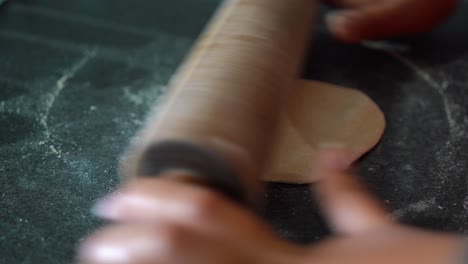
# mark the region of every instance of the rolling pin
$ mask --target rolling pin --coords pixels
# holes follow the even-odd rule
[[[123,162],[123,169],[126,176],[150,177],[169,175],[171,171],[183,172],[179,180],[204,184],[247,206],[257,206],[261,187],[259,178],[269,150],[270,141],[274,133],[281,99],[286,91],[297,79],[309,42],[315,16],[316,4],[314,0],[229,0],[224,1],[190,53],[183,64],[169,82],[169,90],[161,104],[156,105],[146,124],[129,149]]]

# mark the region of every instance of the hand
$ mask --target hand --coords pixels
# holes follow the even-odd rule
[[[276,236],[263,222],[246,210],[216,194],[196,186],[189,186],[163,179],[138,179],[124,185],[116,194],[101,202],[97,208],[97,214],[116,223],[99,231],[86,240],[80,250],[79,261],[84,264],[166,264],[221,264],[239,263],[274,264],[286,263],[295,264],[315,263],[330,264],[367,264],[420,263],[429,264],[456,263],[457,254],[462,252],[462,240],[455,236],[427,232],[402,226],[393,222],[381,204],[368,193],[358,179],[341,169],[348,164],[337,151],[329,151],[322,154],[315,164],[315,173],[319,173],[323,178],[316,186],[316,192],[324,213],[336,235],[315,246],[303,247],[290,244]]]
[[[348,164],[342,153],[335,151],[327,151],[321,155],[315,167],[317,172],[325,178],[317,186],[315,190],[324,215],[335,235],[314,247],[310,248],[309,263],[345,264],[392,264],[396,263],[403,264],[442,264],[461,263],[463,252],[463,242],[461,238],[451,235],[425,231],[414,228],[406,227],[392,220],[390,213],[386,211],[384,207],[365,187],[356,177],[341,169]]]
[[[302,249],[285,242],[273,234],[269,227],[245,209],[202,187],[188,185],[161,178],[145,179],[141,178],[132,181],[121,187],[119,191],[98,203],[95,214],[116,223],[97,232],[85,241],[80,250],[79,258],[80,263],[93,264],[151,264],[211,264],[298,263],[298,258],[304,254]]]
[[[428,31],[438,24],[455,10],[457,4],[457,0],[323,0],[332,5],[345,8],[344,10],[332,12],[327,18],[327,23],[330,30],[334,36],[346,42],[359,42],[363,40],[369,40],[408,35],[425,32]]]

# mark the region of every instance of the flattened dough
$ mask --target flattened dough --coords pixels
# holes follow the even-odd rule
[[[359,91],[321,82],[301,80],[291,91],[287,98],[282,110],[277,134],[273,144],[272,150],[264,171],[263,180],[274,182],[297,183],[297,184],[310,183],[316,180],[310,174],[310,164],[317,150],[324,146],[339,146],[349,150],[349,160],[354,161],[375,146],[382,136],[385,126],[385,119],[383,114],[376,104],[367,96]]]

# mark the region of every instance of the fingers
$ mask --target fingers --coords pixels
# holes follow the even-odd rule
[[[101,264],[99,263],[113,264],[136,263],[134,264],[145,263],[157,263],[154,258],[153,254],[157,249],[162,247],[150,236],[146,235],[157,232],[147,227],[139,226],[115,226],[100,231],[84,241],[78,253],[78,260],[80,264]]]
[[[368,3],[359,4],[360,0],[354,0],[356,5],[352,5],[353,8],[342,11],[337,11],[328,15],[327,20],[328,27],[334,36],[346,42],[354,43],[366,40],[378,39],[420,33],[427,31],[431,29],[452,13],[456,6],[456,0],[398,0],[376,1]]]
[[[131,264],[223,263],[269,263],[276,259],[302,257],[303,250],[281,240],[272,233],[267,226],[245,209],[202,187],[190,185],[163,178],[138,178],[124,185],[113,195],[99,203],[95,210],[97,215],[115,222],[113,226],[103,228],[85,240],[80,247],[78,261],[82,264]],[[262,258],[268,261],[255,261]]]
[[[95,214],[105,219],[122,223],[150,223],[155,224],[168,221],[213,233],[223,229],[225,225],[230,225],[225,221],[236,221],[236,224],[241,225],[245,228],[254,229],[260,229],[265,228],[263,224],[247,210],[217,194],[203,187],[186,184],[163,178],[139,178],[125,184],[116,192],[98,203],[94,209]]]
[[[344,164],[348,163],[343,157],[347,156],[336,150],[330,151],[323,151],[315,163],[315,173],[319,173],[322,180],[318,182],[315,191],[323,212],[331,227],[335,232],[347,235],[352,235],[388,226],[393,224],[389,215],[379,201],[371,194],[367,190],[357,177],[351,175],[347,172],[343,172]]]
[[[101,230],[84,241],[78,252],[78,263],[83,264],[171,264],[186,263],[197,264],[220,263],[227,264],[250,263],[299,263],[308,252],[305,248],[297,247],[271,236],[265,236],[256,230],[246,231],[236,225],[231,225],[230,229],[236,229],[236,235],[226,234],[227,230],[210,236],[198,230],[175,224],[171,222],[167,222],[156,225],[146,224],[123,224],[111,226]]]
[[[99,201],[93,210],[97,215],[108,220],[119,221],[153,222],[158,220],[161,215],[168,215],[175,218],[183,218],[198,214],[197,210],[206,209],[206,213],[210,213],[209,207],[214,206],[221,198],[216,194],[197,187],[179,183],[169,180],[149,178],[140,178],[126,183],[122,186],[113,194]]]
[[[96,233],[85,240],[78,253],[78,260],[80,264],[148,264],[153,263],[157,264],[174,263],[197,263],[193,258],[197,256],[197,236],[194,230],[167,223],[168,224],[154,225],[132,224],[110,226]],[[205,239],[202,246],[209,247],[211,242]]]
[[[205,261],[195,261],[195,257],[212,256],[202,252],[214,247],[219,236],[228,241],[240,231],[230,227],[237,226],[241,229],[252,230],[259,230],[257,234],[264,235],[266,229],[259,221],[237,205],[226,200],[222,196],[201,187],[163,178],[138,178],[126,183],[113,194],[99,202],[94,209],[95,214],[105,219],[114,221],[115,225],[102,229],[83,242],[78,253],[79,263],[84,264],[98,264],[102,263],[111,264],[140,264],[155,263],[159,264],[170,263],[209,263]]]

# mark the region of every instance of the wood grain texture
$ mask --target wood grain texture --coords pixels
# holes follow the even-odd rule
[[[171,140],[191,143],[218,153],[241,175],[246,186],[255,185],[263,166],[270,139],[274,133],[280,100],[286,89],[297,79],[302,60],[306,51],[312,29],[315,10],[315,1],[304,0],[272,1],[268,0],[234,0],[225,2],[197,43],[185,62],[170,82],[170,89],[163,104],[148,121],[138,141],[131,151],[133,159],[127,162],[127,174],[135,174],[135,165],[145,147],[155,142]]]

